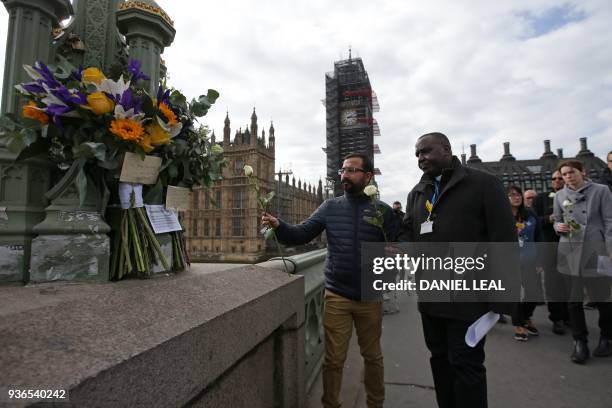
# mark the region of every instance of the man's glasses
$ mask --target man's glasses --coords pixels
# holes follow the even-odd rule
[[[338,174],[341,175],[345,173],[354,174],[352,173],[363,172],[365,173],[365,170],[363,169],[358,168],[354,167],[345,167],[347,168],[342,168],[338,170]]]
[[[553,177],[552,179],[553,181],[557,180],[561,181],[564,179],[561,177]]]

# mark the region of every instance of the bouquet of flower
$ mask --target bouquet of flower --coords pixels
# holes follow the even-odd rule
[[[165,84],[161,85],[156,96],[149,95],[143,85],[148,78],[141,70],[141,62],[132,59],[125,71],[119,78],[109,79],[97,67],[75,68],[65,58],[55,67],[49,67],[40,61],[24,68],[33,81],[16,86],[27,100],[20,118],[14,115],[6,115],[0,119],[0,136],[10,150],[18,153],[17,161],[43,154],[65,172],[63,176],[46,195],[50,200],[58,196],[72,184],[76,185],[81,204],[85,201],[88,179],[93,180],[99,192],[98,208],[103,215],[110,196],[108,184],[118,184],[125,153],[134,153],[143,159],[148,155],[162,157],[162,167],[158,183],[153,189],[166,186],[172,181],[208,184],[219,177],[223,159],[220,154],[212,155],[210,145],[203,142],[192,145],[194,136],[199,134],[194,127],[195,119],[205,115],[218,96],[217,91],[209,90],[208,94],[190,102],[178,91],[166,89]],[[151,273],[151,265],[160,261],[167,270],[167,262],[147,221],[142,205],[141,188],[133,185],[123,187],[129,190],[117,234],[111,264],[111,276],[118,279],[133,271],[146,275]]]

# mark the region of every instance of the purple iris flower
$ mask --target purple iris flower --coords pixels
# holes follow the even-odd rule
[[[40,74],[43,78],[38,80],[40,84],[41,83],[45,83],[50,88],[56,88],[62,85],[55,79],[53,74],[45,64],[39,61],[34,64],[33,68],[36,72]]]
[[[27,92],[37,94],[41,94],[46,92],[42,86],[35,82],[24,84],[22,86]]]
[[[119,100],[118,103],[123,107],[125,111],[132,109],[134,109],[134,113],[138,114],[142,112],[142,102],[141,98],[134,97],[132,90],[129,87],[123,94]]]
[[[136,82],[141,79],[144,80],[150,80],[150,77],[143,73],[141,70],[142,62],[136,59],[130,59],[128,67],[128,73],[132,75],[132,79]]]
[[[164,92],[162,86],[159,86],[157,94],[157,98],[158,104],[163,102],[164,103],[168,105],[170,105],[169,97],[170,93],[169,89]]]
[[[71,72],[71,77],[80,82],[82,81],[82,72],[84,68],[82,64],[78,67],[78,69]]]
[[[56,104],[52,104],[47,106],[44,110],[48,115],[53,116],[59,116],[63,114],[72,110],[73,109],[67,106]]]
[[[55,96],[67,105],[70,104],[75,104],[79,105],[86,104],[87,100],[85,95],[79,91],[72,92],[62,85],[56,89],[51,90],[51,94]]]

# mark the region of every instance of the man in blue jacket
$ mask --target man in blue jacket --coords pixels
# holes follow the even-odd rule
[[[361,354],[364,358],[365,372],[364,380],[368,407],[382,407],[384,399],[384,376],[383,357],[380,344],[383,310],[381,301],[363,302],[361,283],[361,242],[384,242],[385,238],[381,229],[366,220],[374,214],[372,199],[364,194],[364,189],[370,182],[373,176],[373,164],[367,156],[360,154],[351,154],[346,156],[339,172],[345,194],[325,201],[307,220],[298,225],[290,225],[266,213],[262,217],[262,223],[275,229],[279,241],[292,245],[305,244],[326,230],[328,250],[325,266],[325,296],[323,321],[325,332],[325,355],[322,369],[323,381],[323,391],[322,402],[324,407],[334,408],[342,406],[339,400],[343,368],[354,323]],[[391,240],[396,235],[394,219],[391,208],[379,201],[378,207],[383,208],[384,218],[383,227]]]

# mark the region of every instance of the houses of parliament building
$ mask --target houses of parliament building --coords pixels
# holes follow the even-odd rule
[[[274,190],[275,196],[269,209],[271,213],[289,223],[298,223],[308,218],[323,201],[322,181],[317,187],[298,180],[297,185],[294,176],[289,181],[289,174],[283,173],[275,174],[275,130],[271,122],[266,142],[265,129],[259,133],[256,113],[253,109],[250,126],[236,131],[232,141],[229,114],[225,117],[222,146],[229,164],[223,171],[223,180],[216,182],[211,189],[194,188],[191,210],[186,212],[183,220],[187,241],[187,248],[191,261],[258,262],[277,254],[274,242],[266,242],[260,230],[260,218],[261,212],[258,208],[255,190],[242,170],[248,163],[254,170],[254,177],[258,179],[263,195]],[[214,132],[210,141],[216,144]]]

